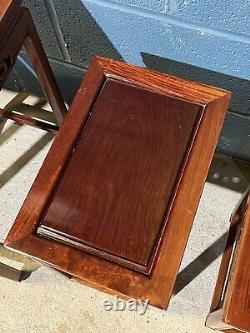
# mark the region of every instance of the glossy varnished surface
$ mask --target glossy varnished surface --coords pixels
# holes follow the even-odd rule
[[[162,230],[165,224],[176,188],[184,169],[184,165],[191,147],[196,128],[201,116],[200,107],[147,90],[114,80],[108,79],[105,83],[70,158],[48,210],[41,222],[39,233],[54,237],[68,243],[109,259],[139,270],[149,272],[153,262],[153,256],[157,248]]]
[[[1,0],[0,3],[0,22],[7,13],[7,12],[11,10],[11,11],[18,10],[19,7],[22,1],[23,0]]]
[[[64,102],[58,89],[57,85],[41,43],[31,16],[29,10],[20,6],[22,2],[21,0],[1,0],[0,3],[0,88],[1,90],[15,64],[18,54],[23,46],[26,50],[27,54],[43,90],[51,106],[59,125],[61,123],[67,111]],[[34,126],[41,127],[40,124],[31,120],[30,124]],[[4,118],[11,118],[16,115],[12,115],[5,113]],[[24,123],[29,123],[23,118],[19,116],[19,121],[24,119]]]
[[[21,13],[21,9],[20,5],[22,1],[20,0],[1,0],[0,3],[0,39],[1,41],[0,46],[0,50],[1,50],[9,35],[11,30],[15,25],[15,23],[20,15]],[[1,62],[1,55],[0,57],[0,64]]]
[[[23,46],[25,47],[28,55],[46,96],[47,96],[55,115],[58,119],[60,124],[66,113],[66,109],[47,59],[35,27],[28,9],[21,7],[22,0],[0,0],[0,90],[1,90],[9,76],[15,64],[18,54]],[[56,132],[59,127],[34,119],[6,110],[0,109],[0,121],[10,119],[21,124],[25,124],[33,126],[49,131]],[[24,273],[2,264],[0,267],[0,276],[2,276],[17,280],[25,278]]]
[[[175,281],[197,208],[199,200],[216,145],[230,99],[230,94],[223,90],[190,82],[130,65],[103,58],[96,58],[92,63],[79,90],[45,161],[5,242],[7,247],[26,253],[47,263],[79,279],[85,284],[120,296],[144,299],[149,299],[151,304],[162,308],[166,308],[170,299]],[[162,234],[161,240],[150,276],[141,273],[117,263],[57,241],[37,234],[37,229],[45,212],[48,208],[75,146],[79,142],[83,124],[87,122],[89,114],[104,84],[108,79],[112,79],[147,90],[189,103],[196,104],[197,108],[201,107],[203,112],[202,118],[196,129],[194,141],[177,190],[175,194],[170,214],[165,229]],[[171,159],[176,158],[174,153]]]

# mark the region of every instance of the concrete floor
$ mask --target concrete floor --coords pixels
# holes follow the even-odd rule
[[[64,276],[50,268],[42,267],[31,275],[26,281],[19,283],[0,278],[0,333],[26,333],[35,332],[66,333],[131,332],[208,333],[213,331],[204,327],[205,318],[209,310],[220,262],[220,256],[224,246],[230,213],[240,197],[239,193],[210,183],[206,183],[180,272],[176,285],[176,295],[172,298],[168,312],[149,307],[145,315],[141,316],[136,312],[125,311],[121,312],[105,312],[102,308],[102,301],[113,298],[103,293],[70,281]],[[52,136],[42,131],[25,126],[19,126],[10,121],[0,124],[0,241],[3,241],[14,220],[52,142]],[[20,105],[15,106],[28,96],[23,94],[16,96],[9,92],[3,92],[1,96],[1,107],[7,104],[10,109],[20,109]],[[34,106],[34,110],[42,106],[42,102],[35,98],[29,98],[24,101]]]

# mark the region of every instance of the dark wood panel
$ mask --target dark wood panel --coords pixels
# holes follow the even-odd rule
[[[11,20],[13,20],[20,14],[20,7],[22,0],[1,0],[0,5],[0,20],[1,24],[0,28],[0,32],[7,31],[7,29],[9,29],[11,24]],[[12,21],[12,26],[14,22]]]
[[[13,8],[13,10],[18,8],[20,5],[22,1],[20,0],[1,0],[0,5],[0,21],[6,15],[7,11]]]
[[[175,281],[205,181],[230,99],[230,93],[223,90],[183,80],[108,59],[96,58],[91,65],[68,113],[57,135],[41,169],[5,242],[5,246],[26,253],[47,263],[52,266],[77,278],[87,285],[121,296],[144,299],[149,299],[151,304],[162,308],[166,308],[170,299]],[[127,83],[168,96],[173,99],[179,98],[187,103],[193,103],[203,107],[203,116],[196,130],[195,138],[177,191],[174,198],[171,211],[157,252],[157,256],[150,276],[136,271],[78,249],[61,242],[40,236],[36,232],[42,216],[48,205],[71,154],[73,148],[78,140],[84,123],[85,123],[105,80],[110,78]]]
[[[51,236],[101,256],[139,270],[149,272],[153,263],[153,255],[158,245],[161,232],[167,218],[177,184],[183,172],[184,165],[201,112],[199,106],[113,80],[108,79],[105,83],[78,142],[62,177],[56,193],[39,229],[40,234]]]

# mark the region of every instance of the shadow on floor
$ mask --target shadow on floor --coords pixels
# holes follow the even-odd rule
[[[10,167],[0,174],[0,188],[3,186],[13,177],[41,150],[53,139],[53,135],[49,133],[47,133],[41,137],[37,142],[33,144],[31,148],[28,150],[11,165]]]
[[[219,238],[210,246],[204,251],[194,260],[178,274],[177,279],[175,285],[173,294],[176,295],[190,283],[210,265],[224,252],[226,242],[228,233],[225,233]]]
[[[7,110],[11,110],[28,116],[37,118],[41,120],[52,122],[54,121],[54,118],[52,112],[46,110],[40,109],[46,104],[46,100],[43,98],[40,99],[32,106],[24,104],[25,99],[30,95],[25,92],[24,93],[20,92],[4,107]],[[35,157],[37,153],[43,149],[49,142],[51,142],[54,136],[50,133],[46,133],[36,142],[21,156],[10,166],[6,170],[0,174],[0,188],[3,186],[23,168],[31,159]],[[6,141],[19,130],[23,126],[14,123],[4,131],[4,128],[6,121],[1,119],[0,124],[0,145]]]

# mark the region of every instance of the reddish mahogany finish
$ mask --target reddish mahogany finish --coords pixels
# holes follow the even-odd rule
[[[14,112],[12,112],[5,110],[0,109],[0,117],[4,119],[9,119],[15,121],[15,122],[23,125],[25,124],[31,126],[56,134],[59,128],[58,126],[51,124],[38,120],[31,118],[25,116]]]
[[[5,243],[9,247],[40,259],[94,287],[126,297],[150,299],[151,304],[160,307],[167,307],[209,167],[231,95],[226,91],[154,72],[134,66],[98,57],[92,63],[61,128]]]
[[[239,205],[231,217],[231,224],[227,243],[223,257],[217,282],[211,308],[211,312],[207,319],[207,326],[227,332],[250,332],[250,256],[249,258],[250,251],[250,187],[243,197]],[[231,328],[233,330],[227,330]]]
[[[66,113],[65,105],[58,88],[38,35],[30,14],[27,8],[20,7],[22,0],[0,0],[0,90],[2,89],[14,65],[19,52],[24,45],[40,83],[50,103],[56,120],[60,125]],[[0,110],[0,121],[3,119],[10,119],[19,123],[34,126],[47,131],[56,132],[58,128],[56,126],[5,110]],[[23,279],[26,275],[17,271],[10,267],[0,264],[0,275],[18,280]]]
[[[39,233],[55,237],[75,246],[136,269],[140,271],[149,272],[152,266],[153,261],[152,257],[159,245],[160,236],[166,220],[177,185],[183,172],[185,161],[190,150],[194,134],[193,129],[200,120],[202,113],[199,106],[194,105],[115,80],[108,79],[103,86],[102,90],[81,133],[70,159],[60,180],[58,187],[39,229]]]
[[[20,6],[22,0],[1,0],[0,7],[0,41],[0,90],[1,90],[11,71],[14,65],[19,52],[23,45],[26,50],[41,85],[55,115],[56,120],[60,125],[66,113],[66,108],[60,93],[55,79],[52,72],[31,16],[29,10]],[[31,125],[34,126],[34,124],[31,120]],[[10,118],[6,115],[5,113],[5,118]]]

